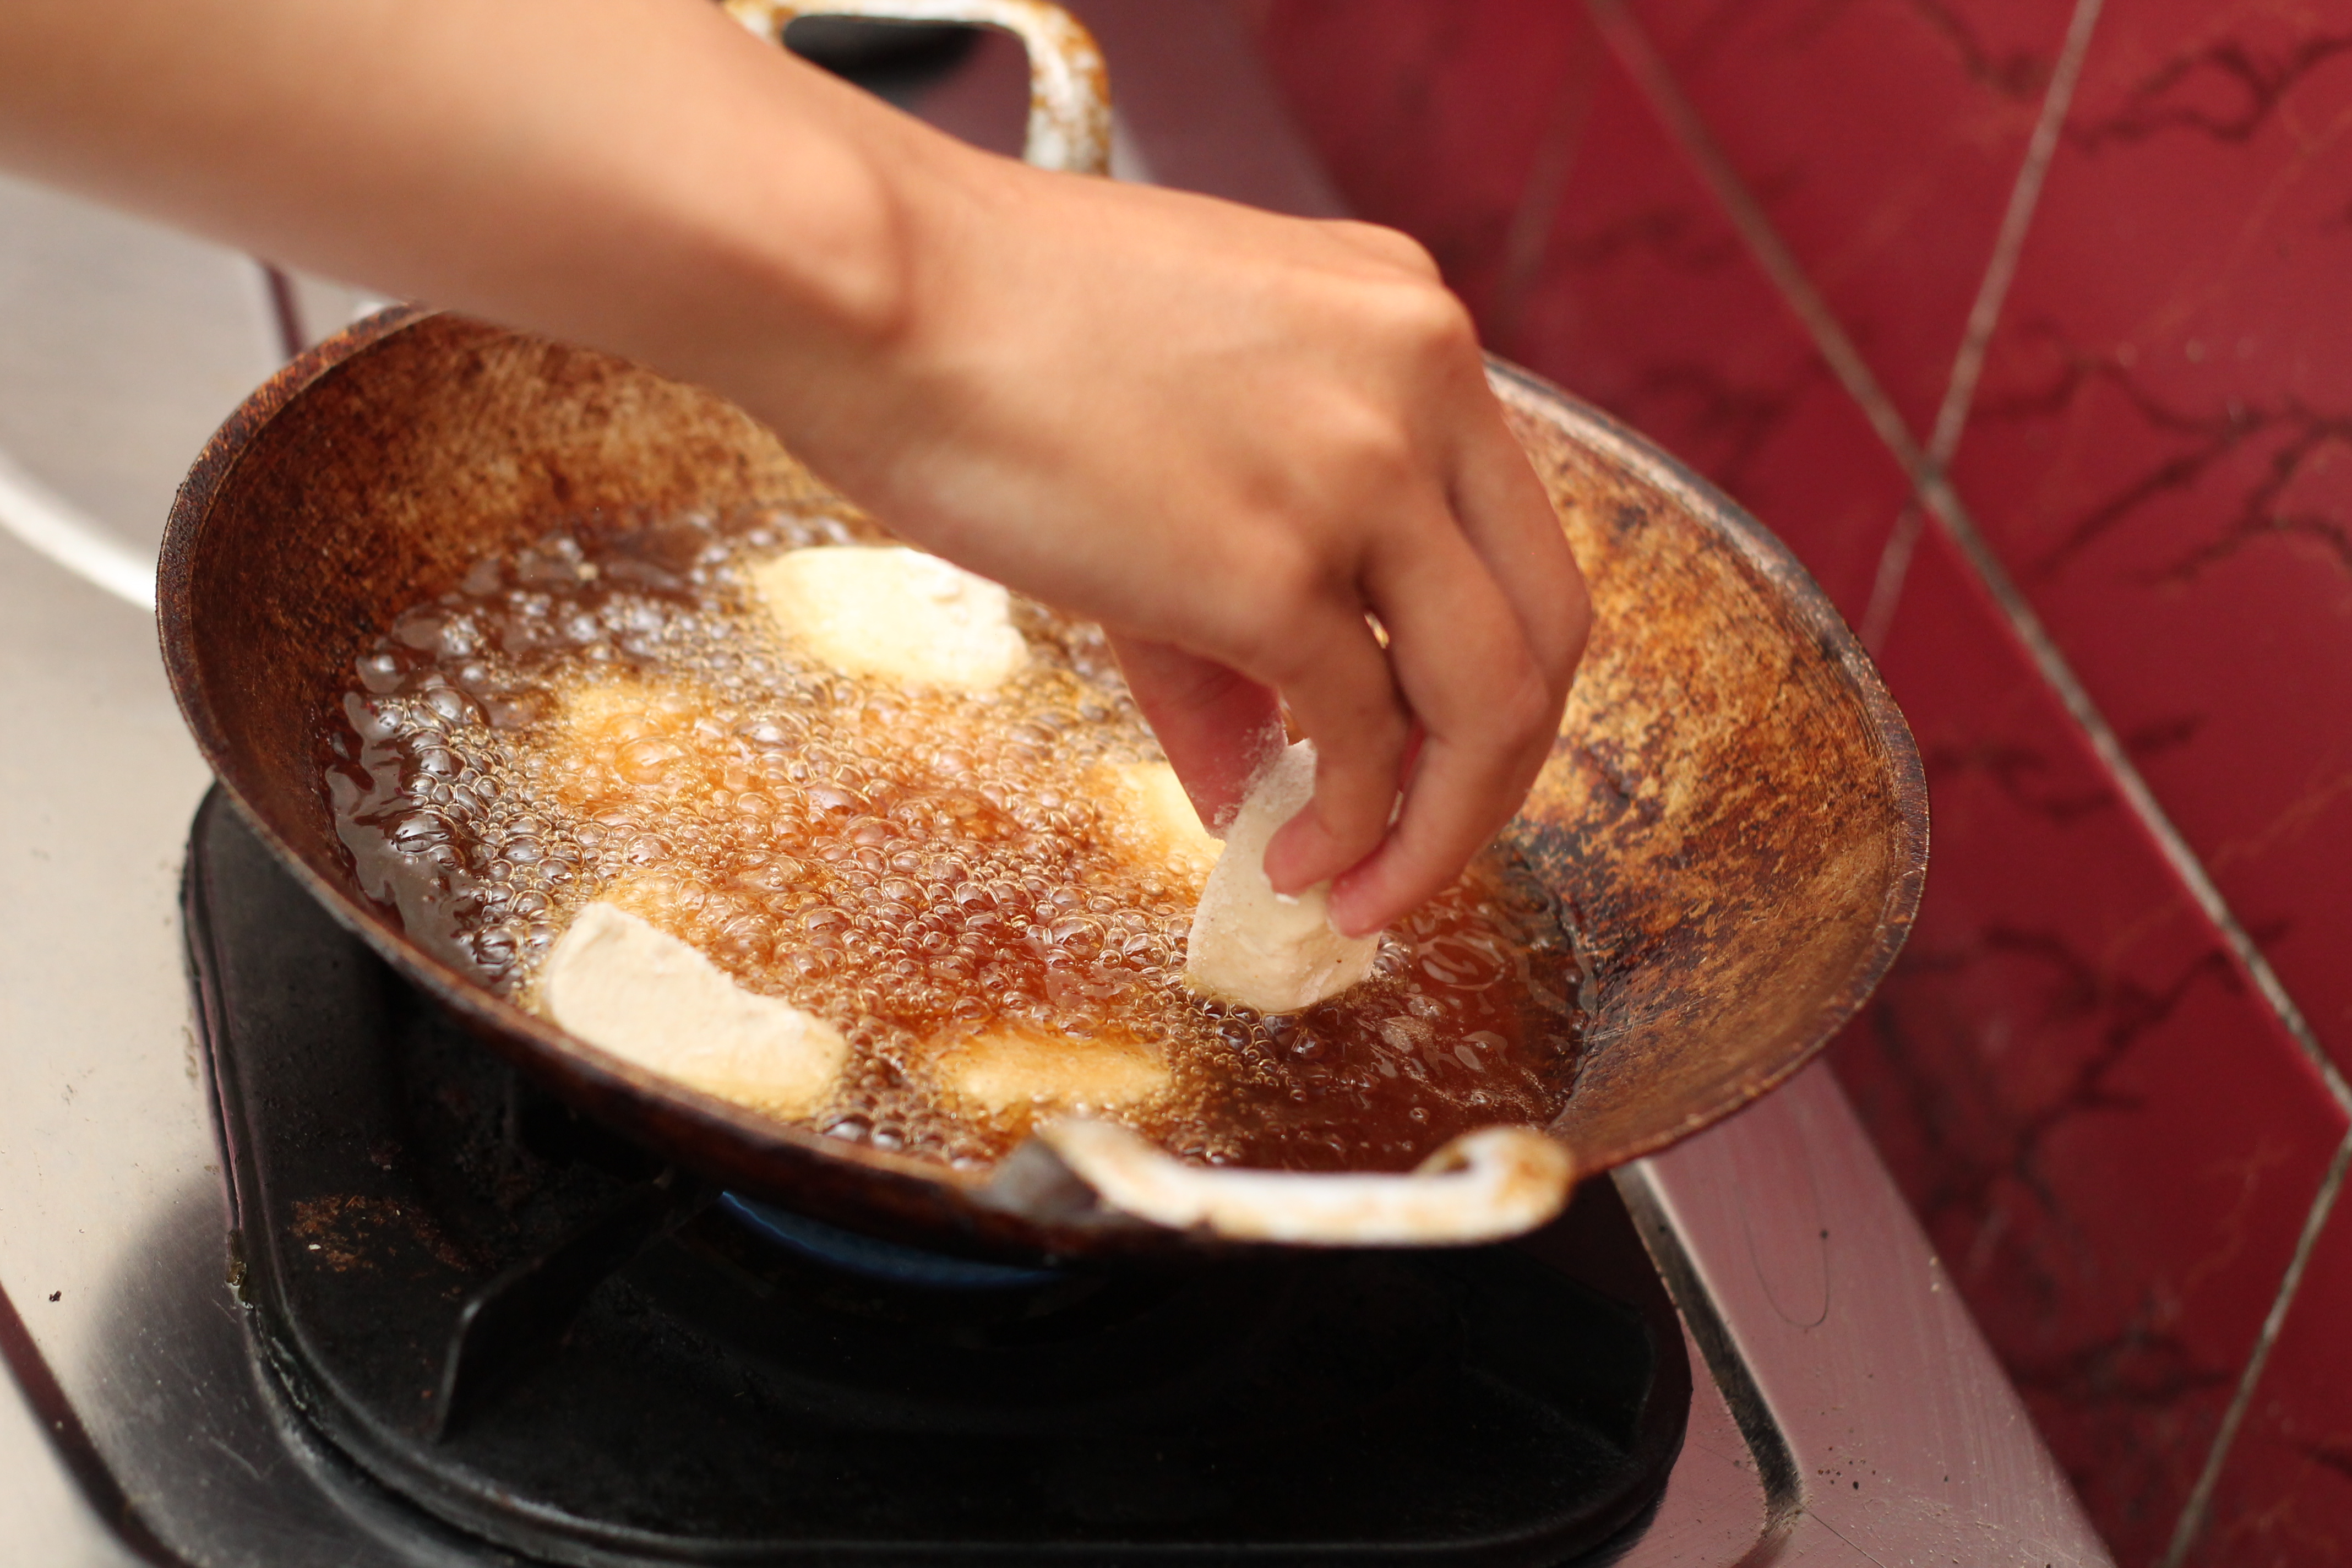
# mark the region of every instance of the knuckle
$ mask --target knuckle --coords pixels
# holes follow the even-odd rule
[[[1535,740],[1547,738],[1556,731],[1564,685],[1548,678],[1548,672],[1523,650],[1512,660],[1512,667],[1500,674],[1488,702],[1488,715],[1506,752],[1515,753]]]
[[[1567,628],[1566,634],[1559,638],[1548,663],[1549,683],[1557,696],[1563,700],[1572,686],[1587,644],[1587,627],[1582,622]]]
[[[1370,415],[1352,422],[1339,441],[1340,469],[1360,493],[1348,503],[1350,510],[1395,499],[1410,486],[1423,468],[1417,444],[1409,431],[1396,419]]]
[[[1549,622],[1544,658],[1545,671],[1557,694],[1564,701],[1590,644],[1592,624],[1590,607],[1580,594]]]
[[[1322,552],[1311,539],[1294,538],[1269,553],[1256,595],[1272,612],[1266,618],[1279,622],[1286,629],[1294,630],[1311,614],[1324,595],[1333,573]]]
[[[1581,654],[1582,636],[1578,627],[1565,617],[1543,617],[1528,627],[1537,675],[1550,694],[1564,695],[1572,679]]]
[[[1437,358],[1447,358],[1477,349],[1475,326],[1466,308],[1454,294],[1439,286],[1416,286],[1393,289],[1390,306],[1391,327],[1401,341],[1420,353]]]
[[[1330,535],[1329,548],[1337,554],[1347,538],[1361,542],[1369,521],[1393,510],[1400,496],[1427,486],[1429,467],[1404,410],[1360,393],[1328,400],[1314,416],[1310,433],[1297,444],[1301,481],[1292,500],[1301,520]],[[1336,570],[1347,563],[1334,561]]]
[[[1385,226],[1352,219],[1341,219],[1329,221],[1329,230],[1367,253],[1424,279],[1434,280],[1441,275],[1437,262],[1425,247],[1402,231]]]

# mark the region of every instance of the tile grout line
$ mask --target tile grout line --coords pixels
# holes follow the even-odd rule
[[[1907,474],[1919,473],[1925,458],[1916,439],[1807,275],[1773,229],[1767,216],[1671,74],[1648,37],[1632,16],[1623,0],[1587,0],[1587,7],[1622,64],[1723,206],[1759,265],[1808,330],[1816,349]]]
[[[1903,505],[1881,551],[1865,611],[1854,631],[1857,638],[1874,660],[1881,656],[1926,521],[1915,495]]]
[[[2119,793],[2200,910],[2214,926],[2266,1005],[2296,1045],[2340,1110],[2352,1117],[2352,1086],[2329,1057],[2303,1011],[2225,899],[2194,849],[2172,822],[2122,742],[1943,476],[1930,473],[1920,477],[1921,500],[1960,550],[2010,621],[2014,631],[2113,777]]]
[[[2348,1165],[2352,1165],[2352,1136],[2347,1136],[2338,1146],[2316,1194],[2279,1288],[2211,1443],[2204,1463],[2176,1522],[2176,1529],[2157,1568],[2180,1568],[2208,1522],[2220,1476],[2278,1338],[2308,1264],[2343,1187]]]
[[[2342,1110],[2352,1116],[2352,1088],[2326,1053],[2309,1022],[2229,906],[2194,850],[2170,819],[2046,628],[1973,521],[1945,475],[1934,467],[1828,307],[1625,7],[1625,0],[1587,0],[1587,5],[1629,71],[1696,164],[1755,256],[1811,334],[1816,348],[1912,480],[1919,501],[1941,523],[1981,580],[2049,685],[2116,780],[2124,800],[2277,1018]]]
[[[1948,469],[1964,432],[1994,330],[2014,277],[2104,0],[2077,0],[1977,293],[1968,317],[1927,449],[1927,460],[1938,474]],[[1881,553],[1869,600],[1856,634],[1874,657],[1890,629],[1925,519],[1915,500],[1902,510]]]
[[[2118,787],[2173,870],[2216,929],[2281,1026],[2288,1032],[2342,1112],[2352,1116],[2352,1090],[2322,1046],[2307,1019],[2153,793],[2032,611],[1941,474],[1923,479],[1923,498],[2011,618],[2012,625],[2109,771]],[[2352,1137],[2347,1137],[2315,1194],[2298,1243],[2280,1279],[2202,1468],[2179,1518],[2173,1545],[2159,1568],[2177,1568],[2210,1510],[2212,1492],[2269,1356],[2299,1289],[2310,1252],[2340,1193]]]
[[[1580,28],[1570,43],[1562,80],[1555,93],[1555,110],[1543,133],[1504,237],[1501,270],[1486,313],[1496,352],[1517,353],[1515,343],[1534,283],[1546,258],[1559,216],[1559,210],[1592,108],[1594,85],[1599,74],[1599,49],[1587,31]]]
[[[1587,5],[1624,67],[1698,170],[1754,255],[1874,429],[1911,477],[1915,497],[1958,546],[2110,775],[2135,816],[2342,1112],[2352,1116],[2352,1088],[2328,1056],[2306,1016],[2226,900],[2206,867],[2174,823],[1948,481],[1941,465],[1921,448],[1861,355],[1625,5],[1625,0],[1587,0]],[[2158,1568],[2179,1568],[2208,1520],[2220,1476],[2352,1162],[2352,1136],[2347,1136],[2315,1192],[2295,1246]],[[2067,41],[2087,47],[2088,21],[2079,7]]]
[[[1979,291],[1972,306],[1928,446],[1928,458],[1939,473],[1948,468],[1959,444],[2001,308],[2018,268],[2023,246],[2083,68],[2103,0],[2077,0]]]

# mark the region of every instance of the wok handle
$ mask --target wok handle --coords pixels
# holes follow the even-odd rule
[[[1109,96],[1102,57],[1093,37],[1069,12],[1045,0],[723,0],[725,10],[746,27],[762,37],[780,44],[784,27],[795,17],[819,15],[986,26],[1014,34],[1026,49],[1031,79],[1031,102],[1024,151],[1024,162],[1044,169],[1101,175],[1108,172],[1110,139]]]
[[[1487,1243],[1523,1234],[1548,1223],[1562,1209],[1579,1172],[1566,1145],[1530,1127],[1493,1126],[1454,1137],[1411,1173],[1310,1173],[1184,1164],[1124,1126],[1104,1121],[1071,1118],[1045,1123],[999,1167],[982,1201],[1048,1222],[1148,1225],[1237,1241],[1338,1247],[1444,1246]]]

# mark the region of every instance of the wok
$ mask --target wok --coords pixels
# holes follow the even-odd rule
[[[1910,733],[1870,663],[1812,581],[1768,531],[1647,442],[1528,373],[1496,363],[1491,377],[1590,582],[1597,623],[1550,760],[1508,835],[1573,912],[1589,963],[1586,1050],[1567,1105],[1548,1130],[1470,1133],[1414,1174],[1316,1176],[1185,1168],[1118,1129],[1084,1121],[1048,1126],[992,1171],[961,1170],[777,1123],[610,1057],[507,1001],[416,942],[361,889],[323,790],[326,726],[362,658],[403,609],[449,590],[482,555],[525,547],[555,523],[593,511],[655,515],[769,504],[841,510],[846,506],[754,420],[719,396],[611,356],[448,314],[401,308],[373,318],[299,357],[234,413],[198,458],[173,509],[159,564],[158,621],[168,676],[202,752],[259,834],[327,909],[486,1043],[590,1116],[737,1192],[887,1235],[971,1250],[1063,1255],[1242,1240],[1366,1243],[1477,1240],[1531,1226],[1556,1210],[1571,1179],[1648,1153],[1731,1113],[1792,1075],[1864,1000],[1900,948],[1922,889],[1927,847],[1925,785]]]

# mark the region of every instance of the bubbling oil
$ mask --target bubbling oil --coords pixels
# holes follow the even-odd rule
[[[1028,1111],[982,1113],[941,1084],[940,1053],[975,1031],[1001,1027],[1150,1057],[1166,1068],[1167,1088],[1138,1103],[1097,1109],[1193,1162],[1309,1169],[1405,1169],[1456,1133],[1490,1123],[1549,1121],[1565,1099],[1578,1057],[1578,963],[1560,906],[1505,848],[1487,851],[1455,885],[1383,936],[1371,979],[1303,1013],[1273,1016],[1192,997],[1181,979],[1197,881],[1131,853],[1106,810],[1102,768],[1160,759],[1097,630],[1015,598],[1032,662],[1004,688],[983,695],[900,688],[802,660],[755,613],[745,569],[784,548],[883,541],[856,521],[761,511],[733,518],[589,518],[473,569],[457,590],[405,610],[364,657],[326,729],[326,791],[366,892],[396,911],[412,936],[528,1005],[539,966],[580,907],[608,899],[698,948],[738,984],[825,1017],[851,1042],[850,1066],[814,1125],[832,1135],[963,1165],[996,1160],[1026,1132]]]

